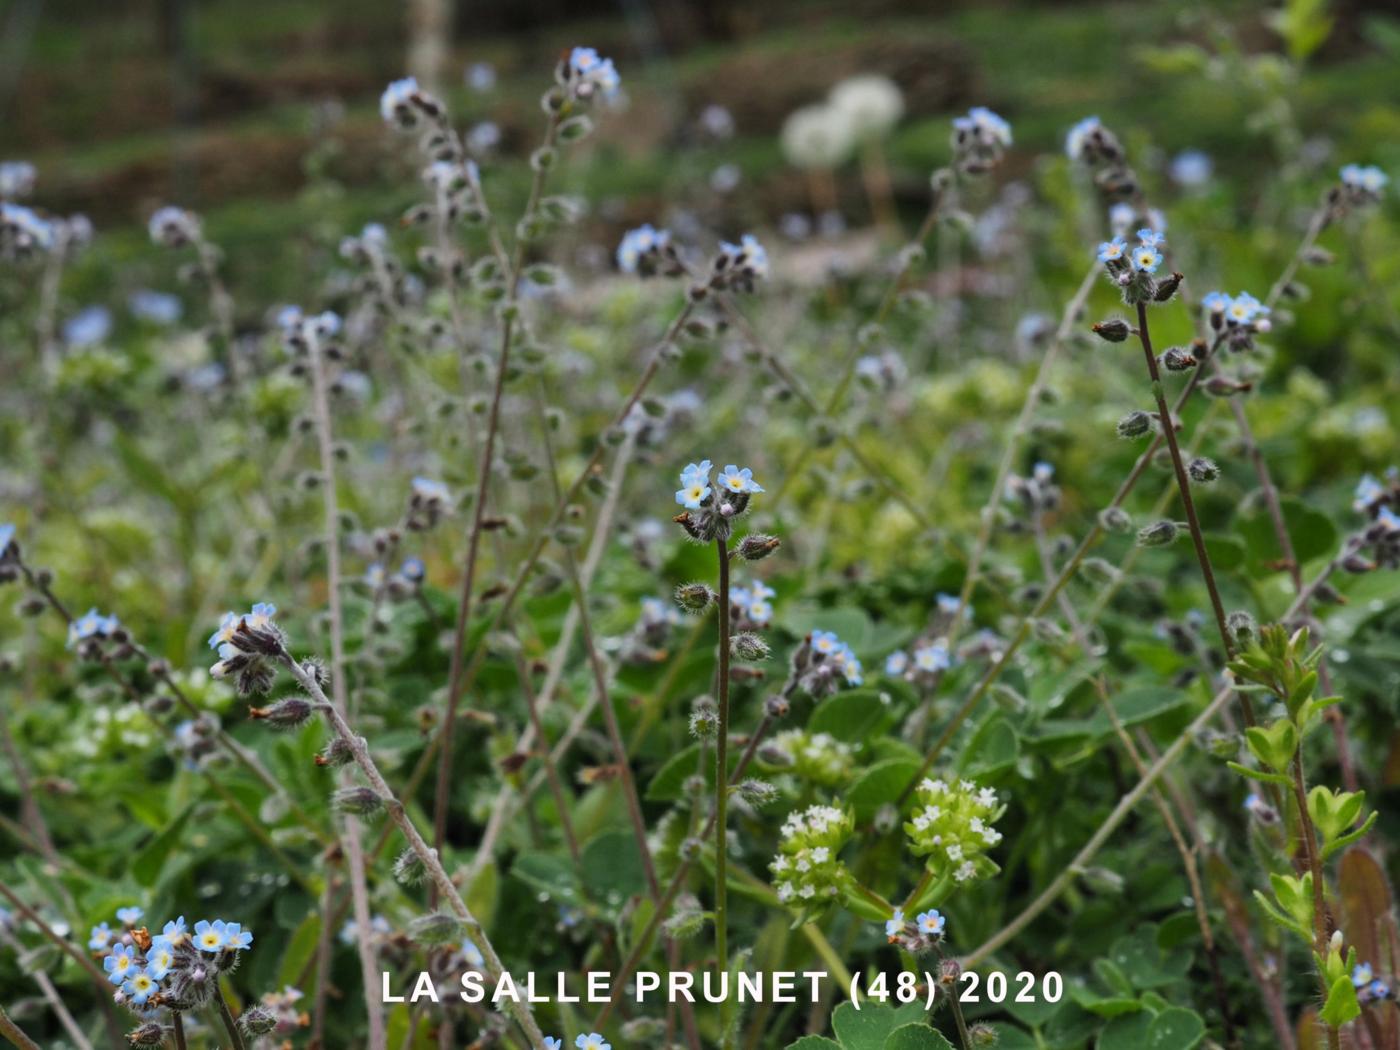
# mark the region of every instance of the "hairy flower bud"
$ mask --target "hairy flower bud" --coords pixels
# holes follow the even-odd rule
[[[463,928],[461,921],[452,915],[438,912],[416,918],[408,924],[408,934],[411,939],[420,944],[427,946],[436,946],[450,944],[460,940]]]
[[[1100,526],[1106,531],[1112,533],[1124,533],[1132,529],[1132,519],[1130,515],[1119,507],[1109,507],[1101,510],[1098,516]]]
[[[282,698],[265,708],[249,707],[249,718],[265,721],[268,725],[278,728],[301,728],[314,714],[314,706],[308,698],[300,696]]]
[[[1106,341],[1116,343],[1125,341],[1131,333],[1131,326],[1124,320],[1120,318],[1111,318],[1097,323],[1092,326],[1093,332]]]
[[[760,662],[767,659],[770,654],[770,649],[767,643],[760,635],[750,632],[742,632],[731,639],[731,654],[736,659],[747,662]]]
[[[393,868],[393,873],[396,880],[404,885],[410,886],[420,884],[425,878],[427,874],[427,867],[417,852],[411,848],[406,848],[396,859]]]
[[[1161,366],[1166,370],[1172,372],[1186,371],[1196,366],[1199,362],[1190,350],[1180,347],[1170,347],[1160,357]]]
[[[349,764],[355,760],[354,750],[350,742],[343,737],[337,736],[328,742],[321,752],[316,755],[314,760],[316,765],[326,767],[336,768]]]
[[[1176,540],[1178,533],[1178,527],[1174,522],[1167,520],[1161,520],[1148,525],[1139,530],[1137,534],[1137,545],[1144,547],[1155,547],[1169,545]]]
[[[765,781],[750,778],[741,782],[736,789],[740,796],[751,805],[759,807],[769,804],[777,798],[777,789],[771,784]]]
[[[738,545],[738,552],[741,557],[749,561],[756,561],[764,559],[776,551],[780,545],[780,540],[774,536],[758,533],[754,533],[744,537]]]
[[[1153,423],[1152,418],[1147,412],[1136,410],[1122,417],[1116,425],[1116,431],[1119,437],[1125,439],[1134,439],[1145,435],[1151,431]]]
[[[1247,611],[1238,610],[1229,614],[1226,619],[1226,626],[1237,647],[1243,648],[1249,645],[1258,635],[1258,626],[1255,620]]]
[[[350,787],[335,792],[332,797],[332,806],[341,812],[358,816],[369,816],[377,813],[383,806],[384,800],[378,793],[367,787]]]
[[[239,1027],[247,1034],[251,1036],[258,1036],[267,1034],[275,1029],[278,1022],[276,1016],[264,1006],[255,1004],[245,1009],[238,1021]]]
[[[1220,477],[1220,469],[1215,462],[1205,457],[1197,457],[1189,463],[1187,470],[1191,480],[1202,483],[1212,483]]]
[[[675,592],[675,599],[678,606],[683,611],[694,614],[698,614],[708,609],[710,605],[716,601],[717,595],[713,590],[703,583],[691,583],[678,586]]]

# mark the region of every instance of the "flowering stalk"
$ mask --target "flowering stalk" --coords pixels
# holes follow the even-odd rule
[[[324,542],[327,560],[327,594],[330,616],[332,657],[331,682],[336,706],[340,712],[348,711],[341,588],[339,517],[336,487],[335,460],[323,346],[318,326],[314,322],[301,325],[309,360],[314,415],[321,468],[324,515]],[[349,867],[352,899],[357,927],[362,933],[357,942],[365,993],[371,1050],[382,1050],[386,1038],[383,1013],[375,994],[378,977],[378,967],[371,940],[367,935],[371,920],[368,902],[368,882],[359,820],[352,814],[344,815],[342,840]],[[340,779],[348,785],[348,771]]]
[[[1059,324],[1043,356],[1035,377],[1028,389],[1019,414],[1002,452],[990,495],[981,512],[979,528],[966,569],[957,607],[948,634],[950,644],[956,642],[975,588],[983,560],[989,545],[997,509],[1001,505],[1007,481],[1022,441],[1027,434],[1054,365],[1083,309],[1088,296],[1095,284],[1099,269],[1097,262],[1091,264],[1075,294],[1065,307]]]
[[[518,292],[523,273],[525,240],[522,235],[517,241],[511,268],[506,303],[502,310],[502,327],[492,399],[478,471],[478,482],[452,646],[447,710],[442,729],[442,744],[438,759],[433,834],[435,848],[441,849],[444,841],[453,755],[453,740],[459,707],[465,690],[466,636],[471,614],[480,544],[494,462],[494,453],[515,325],[519,309]],[[536,164],[523,223],[532,221],[542,193],[547,165]],[[561,120],[560,111],[550,111],[541,153],[552,153]]]
[[[220,982],[215,980],[213,990],[213,996],[218,1009],[219,1015],[229,1036],[233,1050],[247,1050],[237,1022],[232,1013],[221,988]],[[377,1043],[371,1041],[371,1047],[383,1047],[382,1036],[381,1041]],[[373,1040],[374,1029],[371,1025],[371,1040]],[[371,990],[367,989],[367,997]]]
[[[1174,422],[1164,394],[1156,356],[1153,350],[1150,336],[1146,301],[1140,299],[1136,304],[1138,339],[1143,350],[1162,431],[1168,447],[1184,511],[1202,575],[1208,591],[1221,640],[1228,658],[1234,658],[1235,645],[1226,621],[1225,613],[1191,493],[1191,485],[1176,436]],[[1252,703],[1242,693],[1241,700],[1247,722],[1253,723]]]
[[[1218,713],[1224,709],[1235,692],[1233,683],[1219,690],[1186,729],[1182,731],[1151,765],[1135,786],[1123,795],[1108,816],[1080,850],[1033,902],[980,946],[960,960],[964,967],[974,967],[1014,938],[1059,897],[1082,873],[1097,853],[1157,781],[1179,758]],[[1360,544],[1358,537],[1350,537],[1339,554],[1308,584],[1279,619],[1283,623],[1294,617],[1316,591],[1356,553]]]
[[[728,739],[730,710],[730,555],[727,536],[720,536],[715,541],[718,564],[718,623],[719,627],[717,684],[718,724],[716,736],[715,809],[715,899],[714,905],[717,963],[721,973],[728,973],[727,930],[727,814],[729,790],[727,772]]]
[[[379,797],[390,819],[401,832],[436,887],[438,892],[461,922],[472,931],[472,939],[482,953],[486,971],[494,982],[504,969],[481,924],[468,907],[442,864],[437,851],[431,848],[416,827],[403,804],[390,787],[375,762],[363,737],[355,733],[340,710],[330,701],[317,678],[282,647],[276,654],[276,658],[308,694],[367,779],[371,788]],[[528,1007],[512,999],[508,1008],[526,1035],[532,1047],[542,1047],[543,1038]]]
[[[490,615],[482,637],[487,637],[512,611],[545,548],[564,519],[569,507],[577,498],[590,478],[595,475],[608,445],[606,441],[598,441],[581,471],[559,499],[520,562],[512,581]],[[607,432],[615,431],[630,416],[659,370],[668,349],[679,337],[697,304],[688,297],[652,354],[631,392],[609,426]],[[406,793],[411,794],[418,786],[443,746],[446,730],[444,726],[435,734],[409,777]],[[463,694],[471,688],[486,657],[485,647],[479,644],[461,672],[459,694]]]

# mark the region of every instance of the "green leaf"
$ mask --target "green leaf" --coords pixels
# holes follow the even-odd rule
[[[541,852],[524,852],[517,857],[511,869],[511,875],[560,902],[577,905],[581,899],[575,877],[574,865],[569,857]]]
[[[814,630],[834,631],[841,640],[859,653],[869,646],[874,633],[874,627],[868,615],[861,609],[852,607],[826,608],[809,605],[793,605],[784,612],[780,610],[778,618],[781,625],[797,636],[803,636]]]
[[[834,695],[817,706],[810,717],[807,726],[809,733],[825,732],[839,740],[852,743],[862,742],[875,734],[880,723],[888,718],[889,710],[876,689],[855,689]]]
[[[580,860],[581,878],[585,891],[598,903],[620,908],[626,899],[643,891],[646,884],[644,867],[633,832],[626,830],[610,830],[602,833],[591,840],[582,848]]]
[[[1126,689],[1111,699],[1114,710],[1120,722],[1127,727],[1151,721],[1160,715],[1185,705],[1190,698],[1184,690],[1155,686],[1143,686]],[[1090,720],[1094,733],[1105,735],[1113,731],[1106,712],[1099,709]]]
[[[194,808],[193,802],[183,810],[175,820],[138,851],[131,864],[132,876],[144,887],[154,886],[161,874],[167,860],[178,844],[183,830]]]
[[[833,1030],[844,1050],[883,1050],[885,1041],[896,1028],[918,1021],[923,1016],[922,1003],[911,1003],[897,1009],[872,1000],[864,1000],[859,1010],[849,1001],[842,1002],[834,1011],[832,1021]]]
[[[846,793],[845,799],[854,809],[857,821],[869,820],[882,805],[894,803],[917,774],[920,763],[910,759],[894,758],[877,763],[863,772]]]
[[[303,972],[311,973],[308,966],[317,948],[321,925],[321,919],[318,913],[313,911],[307,915],[297,927],[288,941],[279,967],[277,983],[277,987],[298,986],[302,979]]]
[[[787,1046],[786,1050],[841,1050],[840,1044],[826,1037],[813,1035],[805,1035]]]
[[[1205,1033],[1205,1025],[1200,1016],[1193,1011],[1179,1007],[1169,1007],[1156,1015],[1149,1026],[1143,1050],[1192,1050],[1202,1039]]]
[[[959,761],[961,768],[971,776],[982,776],[1002,770],[1014,765],[1019,755],[1019,740],[1013,726],[1004,717],[993,717],[981,726],[969,741]]]
[[[895,1028],[884,1041],[882,1050],[952,1050],[952,1046],[945,1037],[924,1023],[912,1023]]]
[[[1337,531],[1329,516],[1296,498],[1284,497],[1281,501],[1281,508],[1294,552],[1300,564],[1331,554],[1337,546]],[[1270,514],[1265,508],[1250,516],[1237,520],[1235,527],[1248,550],[1254,573],[1258,575],[1272,571],[1271,566],[1283,561],[1283,554],[1278,544]]]

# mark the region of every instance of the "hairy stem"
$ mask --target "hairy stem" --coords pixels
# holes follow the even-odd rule
[[[715,892],[714,909],[717,964],[721,972],[728,973],[727,926],[727,815],[729,790],[727,768],[730,703],[730,561],[727,537],[720,537],[715,540],[718,560],[718,620],[719,626],[718,649],[718,725],[716,739],[715,806]]]
[[[321,469],[323,475],[324,539],[327,561],[327,597],[330,616],[332,657],[331,681],[335,706],[342,714],[348,711],[341,582],[339,525],[333,440],[326,373],[319,336],[312,335],[307,340],[312,386],[313,405]],[[363,979],[371,1050],[384,1050],[386,1039],[383,1013],[377,992],[379,970],[369,932],[371,920],[368,898],[368,884],[360,825],[354,815],[345,815],[343,822],[342,843],[348,864],[353,908],[359,936],[356,941]],[[342,785],[352,783],[347,769],[341,776]]]
[[[442,899],[446,900],[453,912],[472,932],[472,939],[482,953],[488,976],[495,982],[503,971],[502,963],[479,921],[467,906],[456,886],[442,864],[437,851],[431,848],[418,830],[402,803],[394,794],[375,762],[364,738],[355,733],[343,714],[327,697],[319,682],[287,652],[283,651],[277,658],[303,689],[312,697],[338,737],[346,744],[372,789],[380,796],[393,823],[399,828],[410,848],[422,863]],[[542,1048],[543,1038],[528,1006],[512,1000],[507,1007],[535,1049]]]

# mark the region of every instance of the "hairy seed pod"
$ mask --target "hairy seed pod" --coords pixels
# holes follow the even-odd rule
[[[1139,530],[1137,537],[1137,545],[1144,547],[1156,547],[1169,545],[1175,541],[1179,531],[1177,526],[1174,522],[1167,520],[1161,520],[1148,525]]]

